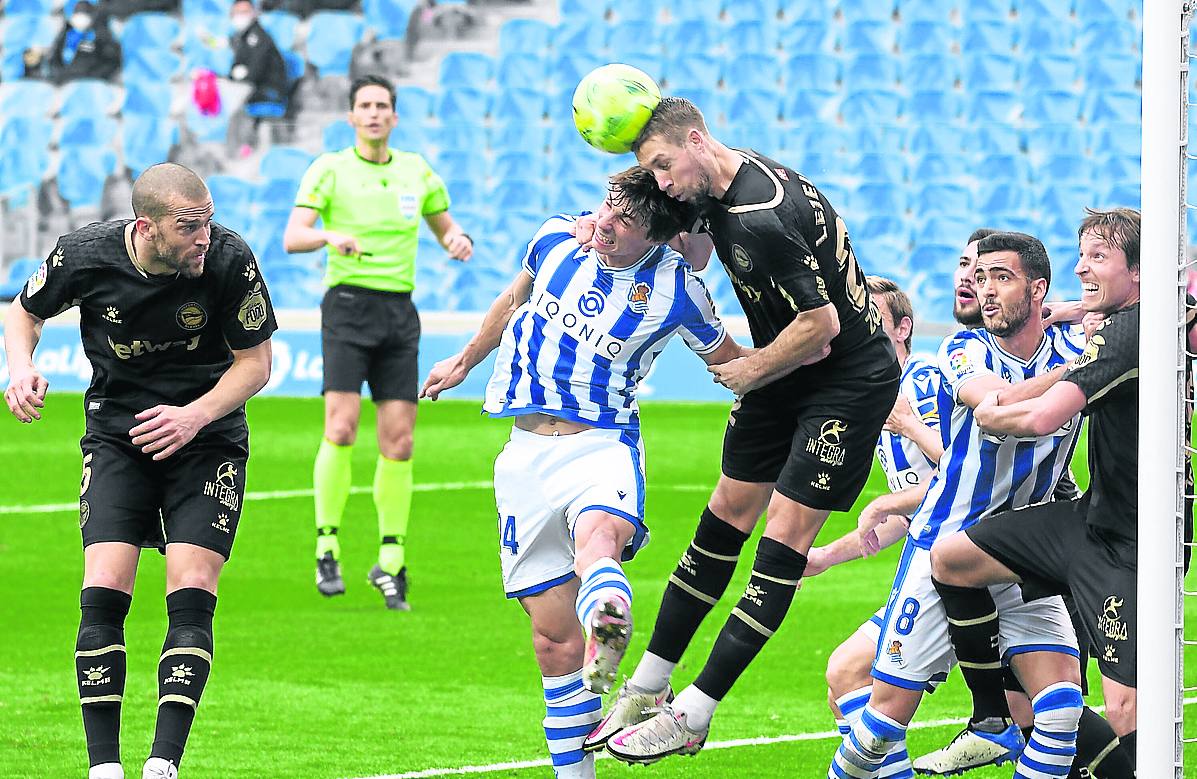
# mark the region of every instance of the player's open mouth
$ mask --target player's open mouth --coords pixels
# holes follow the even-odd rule
[[[594,243],[597,248],[605,249],[614,247],[615,242],[612,240],[605,239],[601,234],[596,232],[594,239]]]
[[[970,289],[962,286],[956,288],[956,295],[957,301],[963,304],[973,302],[976,300],[976,294]]]
[[[994,304],[989,304],[982,306],[982,313],[986,316],[995,316],[1001,312],[1001,306]]]
[[[1099,288],[1097,284],[1093,283],[1083,283],[1081,287],[1083,293],[1097,293]]]

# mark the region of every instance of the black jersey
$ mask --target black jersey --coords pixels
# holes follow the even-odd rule
[[[179,275],[147,276],[133,263],[126,241],[127,220],[91,224],[60,238],[53,252],[28,281],[20,296],[21,305],[36,318],[48,319],[75,305],[79,306],[82,344],[94,371],[85,398],[87,429],[122,434],[137,424],[132,415],[158,404],[182,406],[209,392],[232,363],[232,350],[248,349],[267,340],[277,327],[266,286],[250,249],[238,235],[214,223],[203,273],[196,279]],[[245,425],[243,407],[210,424],[207,430],[223,430]]]
[[[856,260],[844,221],[812,183],[793,170],[751,151],[738,151],[745,160],[722,198],[702,198],[698,204],[703,229],[711,235],[717,252],[731,280],[747,318],[755,346],[769,345],[800,313],[831,304],[836,307],[841,331],[831,342],[831,355],[813,367],[821,371],[829,369],[837,376],[867,375],[896,360],[892,346],[881,328],[881,318],[867,290],[865,277]]]

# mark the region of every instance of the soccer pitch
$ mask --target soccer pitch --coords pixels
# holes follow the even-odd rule
[[[504,599],[499,577],[491,466],[510,424],[480,417],[476,402],[422,403],[416,437],[416,494],[408,543],[412,612],[387,612],[364,578],[376,554],[377,527],[369,492],[363,485],[351,496],[341,534],[347,595],[327,601],[315,591],[310,468],[321,432],[320,399],[259,398],[250,402],[251,452],[247,501],[231,561],[223,574],[216,621],[214,664],[182,767],[186,779],[270,776],[300,779],[460,775],[456,768],[542,761],[548,756],[539,722],[545,713],[526,618],[517,604]],[[82,424],[81,396],[50,393],[42,422],[24,427],[6,414],[0,427],[0,618],[0,777],[82,777],[87,767],[76,689],[71,678],[82,562],[75,503]],[[672,758],[645,770],[602,760],[599,776],[822,777],[836,745],[822,675],[829,652],[883,602],[898,554],[896,547],[875,558],[850,564],[805,582],[783,627],[725,700],[714,720],[710,748],[695,758]],[[688,539],[717,476],[726,405],[645,403],[643,413],[648,479],[647,514],[654,539],[628,567],[636,598],[637,631],[623,671],[630,672],[645,646],[666,579]],[[131,777],[149,752],[157,692],[153,674],[165,629],[162,557],[145,552],[126,631],[129,671],[124,703],[122,756]],[[968,715],[966,692],[957,674],[942,690],[925,699],[909,739],[912,756],[940,746],[960,728],[935,722]],[[749,571],[752,553],[746,551],[726,599],[705,622],[673,680],[682,686],[694,678]],[[354,484],[369,485],[376,453],[372,408],[366,404],[354,460]],[[486,777],[551,776],[542,764],[469,773]],[[819,542],[825,542],[854,526],[855,514],[833,514]],[[886,487],[876,468],[858,508]],[[1011,776],[1010,766],[968,773],[978,779]],[[1083,443],[1073,464],[1085,483]],[[1185,762],[1197,765],[1197,749],[1189,749]],[[1187,684],[1197,683],[1192,654]],[[1092,690],[1101,689],[1091,665]]]

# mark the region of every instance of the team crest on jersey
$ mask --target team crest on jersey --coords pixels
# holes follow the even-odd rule
[[[42,262],[34,273],[28,278],[26,286],[26,297],[32,297],[44,287],[48,273],[48,266],[46,262]]]
[[[651,286],[647,282],[641,281],[637,281],[632,284],[629,289],[628,296],[629,308],[636,313],[642,315],[647,313],[649,306],[649,300],[652,290]]]
[[[407,193],[399,194],[399,207],[401,212],[406,219],[415,219],[417,215],[417,197],[413,194]]]
[[[259,282],[251,292],[246,295],[239,308],[237,316],[243,327],[247,331],[260,329],[267,319],[266,303],[262,291],[262,286]]]
[[[784,181],[788,181],[788,175],[786,171],[782,168],[773,168],[778,177]]]
[[[740,244],[732,244],[732,256],[734,264],[743,272],[750,272],[754,266],[751,258],[745,249]]]
[[[204,309],[196,302],[188,302],[179,308],[176,314],[176,320],[179,326],[185,330],[192,331],[201,329],[206,323],[207,319],[207,315]]]

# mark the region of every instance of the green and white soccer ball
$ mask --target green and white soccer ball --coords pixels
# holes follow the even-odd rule
[[[575,125],[584,140],[592,146],[602,151],[619,154],[628,152],[636,138],[650,118],[661,97],[659,88],[652,78],[642,71],[629,65],[616,63],[602,66],[593,70],[582,79],[575,90],[572,102]]]

